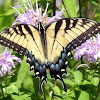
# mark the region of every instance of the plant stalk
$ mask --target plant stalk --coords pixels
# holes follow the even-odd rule
[[[94,11],[91,18],[93,19],[95,16],[96,12],[98,9],[100,4],[100,0],[99,1],[99,2]]]
[[[98,88],[95,100],[97,100],[100,92],[100,78],[99,81]]]
[[[45,85],[43,83],[43,88],[44,96],[44,100],[46,100],[46,96],[45,89]]]
[[[4,94],[3,90],[2,83],[0,85],[3,98],[4,98]]]
[[[66,11],[66,12],[68,16],[69,19],[70,17],[70,16],[67,10],[63,0],[62,1],[62,2]]]
[[[55,16],[56,10],[56,0],[53,0],[53,16]]]
[[[78,16],[82,17],[81,12],[81,0],[79,0],[79,13],[80,15]]]

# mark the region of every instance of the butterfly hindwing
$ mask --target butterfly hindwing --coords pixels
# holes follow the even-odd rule
[[[66,88],[64,82],[62,78],[63,73],[67,73],[66,71],[67,63],[66,58],[71,58],[73,56],[71,52],[71,50],[72,50],[79,46],[92,36],[93,36],[99,32],[100,32],[100,23],[98,23],[92,20],[83,18],[78,18],[74,19],[64,18],[65,19],[61,19],[46,26],[46,31],[47,51],[47,55],[48,59],[52,64],[50,66],[50,73],[52,78],[53,76],[53,78],[61,80],[61,81],[63,84],[64,89],[66,92]]]
[[[34,70],[34,73],[35,77],[39,77],[40,81],[39,87],[40,89],[40,93],[41,95],[43,90],[42,89],[42,85],[45,80],[47,82],[46,78],[47,80],[46,66],[47,65],[39,65],[41,64],[37,61],[32,53],[33,52],[30,52],[26,51],[27,57],[27,63],[31,64],[30,65],[30,71],[33,70]]]

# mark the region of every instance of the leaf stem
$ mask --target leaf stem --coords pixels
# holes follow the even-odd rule
[[[86,1],[87,0],[82,0],[84,1],[80,2],[79,6],[81,3],[81,8],[82,8]],[[79,7],[78,14],[81,13],[79,12],[80,8]]]
[[[69,19],[70,17],[70,16],[67,10],[63,0],[62,1],[62,2],[66,11],[66,12],[68,16]]]
[[[88,10],[88,15],[87,13],[89,19],[91,16],[91,2],[89,0],[88,4],[88,8],[87,6]]]

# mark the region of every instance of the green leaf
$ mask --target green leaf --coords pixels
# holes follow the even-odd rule
[[[75,0],[63,0],[63,1],[65,5],[69,15],[71,16],[69,17],[77,17],[77,13],[76,8]],[[64,16],[67,17],[67,15],[68,14],[64,13]],[[63,6],[63,8],[64,8],[64,7]],[[66,12],[66,11],[65,10],[65,12]]]
[[[27,94],[17,95],[11,94],[12,99],[15,100],[33,100],[29,97],[31,96]]]
[[[78,99],[79,100],[89,100],[89,94],[87,92],[83,91],[82,90]]]
[[[92,84],[90,80],[84,80],[83,83],[83,85],[87,85],[87,84],[91,85]]]
[[[2,0],[3,2],[2,6],[1,4],[0,7],[0,15],[1,13],[1,12],[5,12],[8,11],[9,8],[11,4],[11,0]]]
[[[56,85],[51,88],[53,89],[55,94],[60,94],[60,90],[58,86],[56,86]]]
[[[74,86],[75,84],[75,82],[73,80],[69,79],[64,79],[65,84],[67,84],[71,86]]]
[[[35,92],[33,91],[35,91],[34,88],[36,86],[33,86],[33,80],[31,76],[29,75],[28,74],[24,80],[23,85],[23,87],[29,91]]]
[[[81,82],[83,78],[82,77],[82,73],[79,71],[75,71],[74,74],[75,82],[79,84]]]
[[[95,16],[94,20],[95,20],[99,22],[100,22],[100,13],[96,13]]]
[[[52,93],[52,97],[56,99],[54,100],[63,100],[63,97],[61,95],[53,94]]]
[[[19,95],[15,95],[11,94],[12,99],[15,100],[20,100],[20,99]]]
[[[0,17],[3,16],[7,16],[11,15],[17,11],[14,9],[10,9],[5,13],[0,15]]]
[[[19,88],[21,85],[23,81],[24,80],[27,73],[29,69],[29,67],[27,66],[29,66],[26,62],[26,58],[25,56],[20,67],[17,78],[17,87]]]
[[[13,93],[14,91],[17,95],[19,92],[16,86],[14,85],[16,84],[12,84],[6,88],[6,93],[9,94]]]
[[[97,6],[99,2],[98,0],[90,0],[91,2],[92,3]]]
[[[91,79],[92,84],[96,86],[98,86],[99,82],[99,78],[97,77],[95,77]]]

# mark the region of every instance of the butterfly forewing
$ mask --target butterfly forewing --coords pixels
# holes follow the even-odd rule
[[[50,24],[46,27],[46,31],[47,45],[47,52],[48,60],[51,62],[55,63],[57,61],[57,57],[58,59],[61,55],[61,50],[62,52],[64,47],[65,49],[69,43],[71,44],[71,48],[70,48],[71,50],[76,48],[76,47],[80,45],[92,36],[99,32],[100,30],[100,24],[92,20],[83,18],[78,18],[76,19],[61,19],[56,22],[54,22],[51,24]]]
[[[3,30],[0,34],[0,44],[1,44],[10,48],[14,50],[15,51],[16,51],[21,54],[26,55],[26,51],[27,49],[30,53],[32,50],[32,54],[36,57],[35,58],[41,62],[39,63],[43,63],[44,61],[44,55],[42,46],[39,33],[38,31],[34,26],[22,24],[17,25],[13,26],[12,26],[8,28]]]

